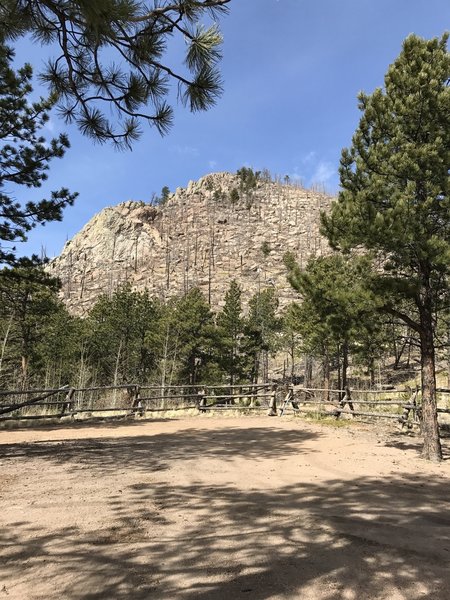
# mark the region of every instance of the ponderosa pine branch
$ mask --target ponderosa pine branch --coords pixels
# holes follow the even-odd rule
[[[0,18],[4,24],[3,32],[7,39],[14,39],[27,32],[42,44],[57,44],[60,54],[49,61],[41,79],[57,97],[59,107],[66,120],[75,121],[83,132],[99,142],[112,141],[121,147],[129,147],[142,131],[141,123],[153,124],[161,134],[166,133],[172,124],[173,110],[169,103],[170,82],[179,87],[178,96],[191,111],[206,110],[215,104],[223,89],[218,64],[221,58],[220,46],[223,41],[215,19],[227,12],[230,0],[204,0],[154,1],[153,6],[132,0],[14,0],[2,0],[0,4]],[[180,64],[170,64],[164,59],[169,37],[176,35],[186,42],[185,60]],[[207,29],[200,25],[206,15],[214,21]],[[105,63],[105,49],[116,55]]]

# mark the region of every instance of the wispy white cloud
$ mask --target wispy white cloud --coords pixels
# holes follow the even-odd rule
[[[295,166],[293,170],[293,171],[287,173],[285,177],[288,177],[290,181],[299,184],[304,184],[305,178],[303,174],[299,171],[299,167]]]
[[[171,147],[171,151],[176,153],[177,154],[185,156],[189,156],[194,157],[199,155],[199,151],[198,148],[186,145],[176,145]]]
[[[216,169],[218,164],[216,160],[209,160],[208,163],[208,165],[211,170],[215,170]]]
[[[329,185],[333,186],[333,180],[337,173],[336,166],[331,162],[321,158],[316,151],[313,150],[304,154],[294,158],[294,165],[287,175],[292,183],[299,184],[307,188],[317,185]]]
[[[312,176],[311,177],[311,183],[326,183],[336,174],[336,170],[335,166],[331,163],[327,161],[320,161],[316,166]]]
[[[304,176],[300,173],[297,171],[295,169],[293,173],[289,173],[288,175],[292,181],[293,180],[299,182],[304,180]]]
[[[309,152],[303,156],[302,156],[301,160],[302,164],[307,165],[311,164],[316,159],[317,155],[316,151],[311,151]]]

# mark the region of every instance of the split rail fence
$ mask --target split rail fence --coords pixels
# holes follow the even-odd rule
[[[361,417],[371,419],[394,419],[405,426],[420,425],[421,417],[421,396],[419,388],[389,389],[333,389],[307,388],[291,385],[281,405],[280,416],[290,410],[295,413],[321,417],[326,416],[338,419],[343,415],[352,418]],[[450,388],[438,388],[438,416],[450,415]]]
[[[86,418],[112,416],[116,417],[135,416],[141,417],[168,416],[184,411],[201,414],[213,411],[241,411],[245,413],[253,411],[264,411],[271,416],[282,416],[288,413],[315,417],[379,419],[393,419],[406,426],[419,425],[421,418],[421,401],[419,389],[362,389],[330,390],[290,385],[268,383],[264,384],[247,384],[200,386],[167,386],[127,384],[118,386],[71,388],[67,386],[55,389],[0,391],[0,421],[11,421],[35,419]],[[450,425],[450,389],[438,388],[438,413],[441,424]]]
[[[242,410],[248,411],[267,410],[271,403],[275,403],[276,387],[272,384],[250,384],[201,386],[197,385],[166,386],[126,384],[117,386],[74,388],[67,386],[55,389],[0,391],[0,421],[23,419],[52,419],[64,417],[88,417],[136,415],[143,416],[149,413],[169,413],[183,411],[196,411],[204,414],[209,411]]]

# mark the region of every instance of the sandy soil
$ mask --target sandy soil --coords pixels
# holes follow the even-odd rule
[[[420,460],[417,439],[394,432],[367,430],[360,426],[338,429],[306,423],[299,419],[258,417],[228,418],[199,417],[194,419],[100,424],[79,424],[0,432],[1,473],[0,478],[0,598],[35,600],[40,599],[232,600],[237,599],[429,599],[444,600],[450,598],[450,459],[437,466]]]

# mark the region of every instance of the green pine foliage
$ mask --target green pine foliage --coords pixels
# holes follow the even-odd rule
[[[404,321],[421,338],[424,457],[440,461],[441,453],[436,411],[435,347],[436,315],[449,303],[450,247],[450,208],[449,185],[450,153],[450,56],[447,50],[447,34],[440,39],[425,40],[411,34],[405,41],[401,54],[390,67],[385,77],[384,87],[369,95],[360,93],[359,104],[362,115],[350,147],[342,151],[340,174],[342,191],[330,214],[323,216],[323,230],[333,247],[345,251],[354,248],[364,248],[374,255],[379,266],[374,282],[386,312]]]
[[[230,200],[232,205],[236,205],[239,202],[240,198],[239,192],[237,188],[232,188],[231,192],[230,193]]]
[[[164,186],[161,191],[160,197],[153,193],[152,203],[157,206],[164,206],[169,198],[170,194],[170,190],[168,186]]]
[[[263,241],[263,243],[261,245],[261,250],[264,257],[266,258],[270,255],[271,251],[271,247],[269,242],[265,241]]]
[[[302,350],[302,338],[299,331],[299,326],[298,311],[299,305],[295,302],[290,302],[280,314],[280,319],[281,329],[279,339],[279,345],[280,351],[286,352],[287,356],[287,363],[285,370],[284,375],[292,380],[295,376],[295,363],[296,359],[300,354]]]
[[[83,133],[99,142],[110,140],[120,147],[130,147],[142,132],[142,124],[150,124],[163,134],[171,127],[174,110],[167,100],[173,85],[177,88],[177,97],[192,111],[206,110],[214,105],[222,90],[222,82],[218,66],[221,56],[222,37],[217,23],[220,16],[227,12],[228,0],[176,0],[172,2],[123,0],[62,1],[58,0],[19,0],[0,3],[0,17],[3,35],[9,40],[14,40],[22,35],[30,34],[36,43],[49,46],[53,54],[40,76],[57,99],[60,112],[66,122],[75,122]],[[182,42],[185,48],[183,59],[178,67],[166,63],[165,57],[169,46]],[[211,25],[204,25],[208,17]]]
[[[263,290],[255,294],[249,301],[249,313],[246,319],[245,324],[243,346],[247,364],[247,378],[256,383],[260,375],[262,374],[263,379],[267,379],[267,366],[268,356],[275,353],[278,347],[279,338],[279,334],[281,330],[281,320],[278,315],[278,300],[275,289],[271,287]]]
[[[243,317],[240,286],[233,280],[227,293],[223,310],[215,316],[199,289],[193,288],[182,296],[163,303],[150,297],[147,292],[134,291],[129,284],[123,285],[110,295],[101,296],[85,318],[70,315],[57,297],[58,284],[47,276],[40,266],[24,273],[24,269],[7,270],[0,274],[0,383],[5,388],[117,385],[132,383],[157,384],[164,388],[172,385],[232,384],[254,381],[262,372],[263,358],[277,349],[280,321],[276,314],[278,305],[273,289],[265,290],[251,298],[249,316]]]
[[[18,267],[14,269],[3,269],[0,273],[0,318],[2,333],[0,378],[3,384],[14,379],[19,387],[25,388],[35,383],[34,373],[39,370],[45,358],[39,350],[39,344],[48,324],[48,319],[60,309],[55,293],[58,286],[57,282],[49,277],[41,268],[32,268]]]
[[[178,366],[178,380],[191,384],[201,383],[203,379],[203,373],[213,361],[214,350],[213,346],[214,324],[212,312],[204,297],[198,288],[193,288],[175,303],[172,318],[173,324],[172,333],[177,342],[178,348],[177,354]]]
[[[381,303],[372,288],[372,280],[375,275],[372,271],[370,258],[365,256],[345,256],[338,254],[310,260],[304,271],[299,268],[292,255],[287,254],[285,258],[290,283],[300,294],[303,302],[296,308],[297,330],[301,333],[304,354],[321,357],[329,362],[335,355],[342,359],[342,370],[339,380],[344,389],[347,385],[347,371],[350,353],[357,355],[371,370],[378,351],[383,347],[381,343],[375,342],[374,332],[382,329],[379,308]]]
[[[87,318],[86,349],[89,360],[99,381],[119,384],[137,381],[146,381],[148,373],[154,368],[157,357],[156,349],[148,343],[158,318],[158,307],[149,297],[147,292],[134,292],[128,284],[117,290],[111,297],[101,296]]]
[[[0,39],[0,140],[2,144],[0,150],[0,264],[15,265],[17,261],[14,241],[26,241],[26,234],[38,224],[61,219],[63,210],[67,206],[73,204],[76,194],[71,193],[65,188],[51,192],[51,197],[37,202],[16,200],[25,193],[19,188],[39,188],[46,179],[51,159],[63,157],[69,145],[68,137],[63,134],[47,142],[40,132],[49,118],[48,112],[55,103],[55,96],[30,103],[32,70],[29,64],[16,71],[11,68],[14,54]]]
[[[240,188],[243,193],[247,193],[256,188],[259,180],[260,180],[261,173],[258,171],[254,172],[252,168],[243,167],[238,170],[236,174],[240,181]]]
[[[231,385],[244,379],[243,366],[242,345],[244,330],[244,320],[242,314],[242,304],[241,300],[242,292],[238,283],[233,279],[225,296],[225,303],[223,309],[217,316],[217,343],[216,348],[218,365],[228,378]]]

